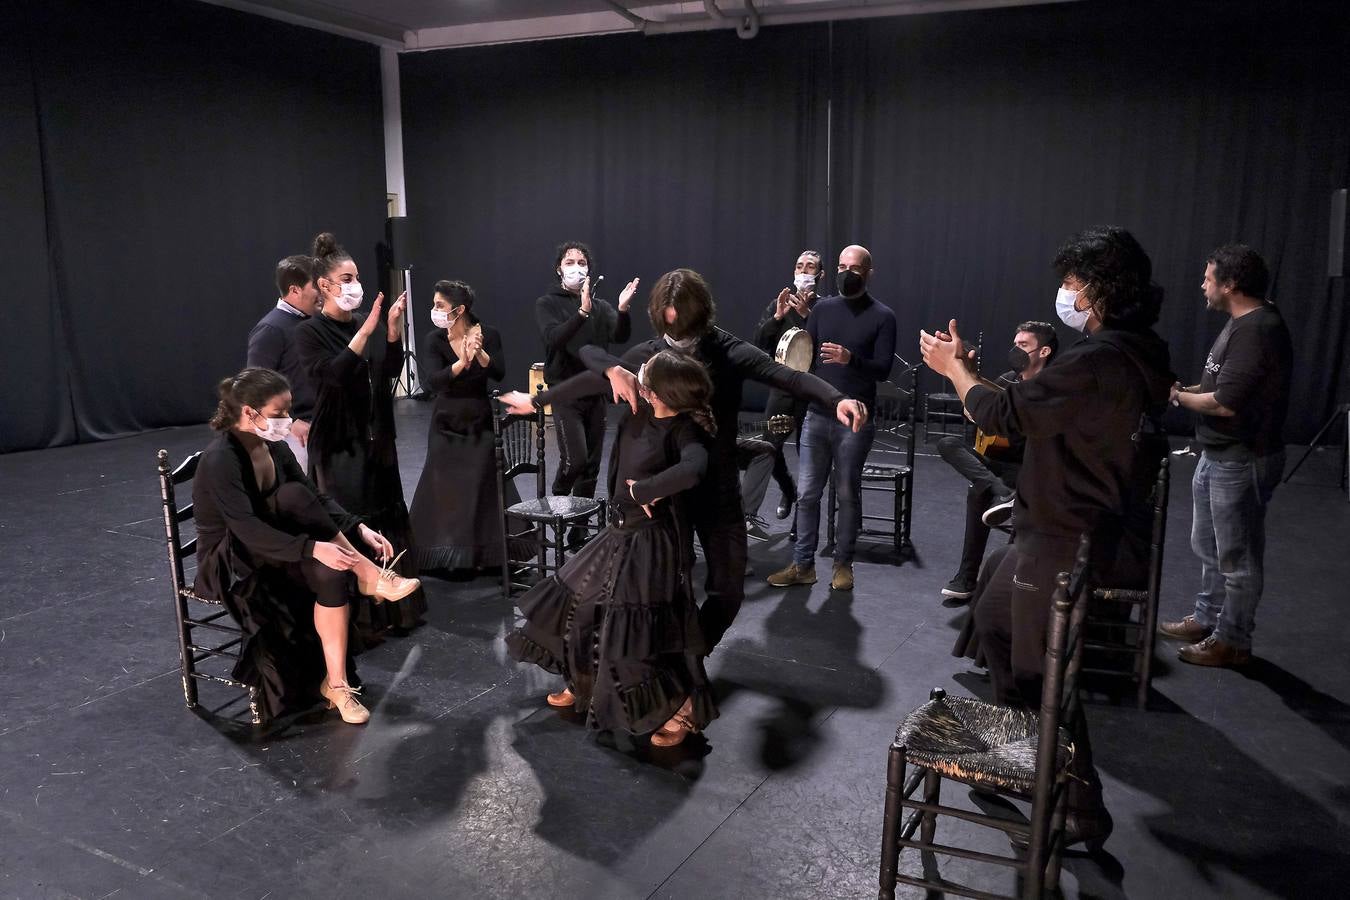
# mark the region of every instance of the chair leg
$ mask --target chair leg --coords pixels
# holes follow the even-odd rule
[[[248,689],[248,704],[250,712],[251,724],[257,726],[262,724],[262,718],[258,701],[258,690],[255,686]]]
[[[934,769],[928,769],[924,777],[924,803],[935,806],[940,802],[941,776]],[[935,837],[937,813],[929,811],[923,813],[920,831],[920,841],[925,844],[933,844]]]
[[[187,623],[188,614],[185,608],[186,600],[175,590],[175,610],[179,630],[181,678],[186,707],[194,710],[198,705],[198,687],[194,676],[195,668],[192,657],[190,627]]]
[[[1053,813],[1047,840],[1048,854],[1042,869],[1044,892],[1053,895],[1057,890],[1062,864],[1063,839],[1067,807],[1067,791],[1062,791]]]
[[[553,519],[554,537],[554,573],[558,572],[562,567],[565,560],[565,529],[563,520],[560,518]]]
[[[897,880],[899,853],[898,837],[903,818],[902,795],[906,774],[906,761],[903,747],[893,744],[888,753],[887,778],[885,797],[878,900],[894,900]]]

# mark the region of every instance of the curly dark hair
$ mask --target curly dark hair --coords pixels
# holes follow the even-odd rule
[[[1220,285],[1231,284],[1234,290],[1254,299],[1265,299],[1269,281],[1269,272],[1264,259],[1252,248],[1244,244],[1227,244],[1216,249],[1207,258],[1206,265],[1214,265],[1214,278]]]
[[[1117,226],[1103,226],[1086,230],[1072,237],[1059,248],[1052,266],[1062,280],[1071,274],[1085,283],[1084,292],[1103,324],[1109,327],[1138,331],[1149,328],[1158,320],[1163,298],[1162,288],[1152,281],[1152,262],[1137,240],[1128,230]]]
[[[573,250],[578,250],[585,256],[588,270],[594,268],[593,257],[591,250],[585,243],[578,241],[567,241],[558,245],[555,252],[555,273],[560,269],[561,263],[568,251]]]
[[[681,268],[664,274],[656,280],[649,297],[649,317],[654,330],[659,335],[667,335],[676,340],[702,336],[713,328],[716,314],[715,304],[709,286],[700,274],[691,269]],[[677,313],[675,325],[667,325],[664,310],[669,307],[674,307]]]

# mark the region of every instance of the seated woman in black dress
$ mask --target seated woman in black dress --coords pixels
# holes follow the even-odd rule
[[[387,560],[393,553],[389,542],[316,488],[298,466],[284,439],[290,428],[291,389],[283,375],[268,369],[250,368],[219,383],[219,403],[210,425],[220,433],[202,453],[193,483],[193,503],[198,535],[196,594],[225,604],[247,635],[233,676],[258,690],[264,713],[270,718],[313,701],[315,688],[350,723],[364,723],[370,716],[351,685],[348,605],[354,589],[380,602],[401,600],[419,587],[417,580],[401,578],[356,550],[359,541]]]
[[[505,374],[505,360],[498,331],[481,323],[472,312],[476,296],[470,286],[460,281],[437,281],[435,296],[431,317],[435,328],[425,337],[425,384],[436,392],[425,462],[409,512],[421,571],[494,567],[502,565],[499,526],[501,507],[496,488],[490,382],[499,382]],[[513,484],[506,482],[507,506],[519,500]]]
[[[549,705],[583,710],[593,728],[651,734],[653,746],[674,747],[718,715],[702,660],[708,648],[699,624],[691,585],[692,543],[685,506],[676,495],[698,484],[709,459],[704,441],[715,430],[709,405],[713,386],[702,364],[690,356],[664,350],[649,359],[639,376],[643,401],[635,414],[623,418],[611,453],[607,486],[617,520],[549,577],[520,597],[518,604],[526,622],[507,637],[507,650],[514,658],[562,675],[567,687],[547,698]],[[516,392],[502,396],[514,413],[528,410],[532,398]]]
[[[403,318],[407,297],[399,296],[381,322],[383,295],[378,293],[366,314],[358,311],[365,299],[356,263],[331,233],[322,233],[314,239],[315,279],[322,302],[320,313],[302,322],[294,332],[300,361],[316,394],[309,439],[310,475],[319,488],[384,535],[394,547],[397,572],[408,577],[416,574],[416,556],[399,471],[391,385],[403,367]],[[376,639],[386,629],[408,630],[420,623],[428,605],[420,588],[396,607],[376,607],[367,602],[357,603],[357,627],[364,637]]]

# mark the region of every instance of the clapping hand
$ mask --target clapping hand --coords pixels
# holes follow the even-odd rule
[[[357,333],[367,338],[371,336],[379,323],[379,316],[381,311],[383,300],[383,293],[378,293],[372,305],[371,309],[365,320],[359,328]]]
[[[973,350],[968,354],[960,337],[955,319],[950,319],[948,332],[937,331],[933,334],[920,330],[920,351],[925,364],[936,373],[948,378],[961,368],[965,367],[973,358]]]
[[[618,309],[621,313],[627,311],[641,279],[635,277],[622,290],[618,299]]]
[[[805,294],[792,293],[788,299],[788,303],[792,309],[798,313],[803,318],[809,317],[809,303],[815,296],[814,292],[808,290]]]
[[[785,287],[780,292],[775,300],[775,305],[774,320],[782,320],[790,308],[796,308],[792,301],[793,295],[793,289]]]
[[[406,307],[407,292],[403,291],[390,308],[387,320],[388,337],[390,342],[402,340],[402,325]],[[371,318],[375,316],[374,310]]]

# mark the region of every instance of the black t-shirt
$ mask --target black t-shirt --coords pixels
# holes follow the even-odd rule
[[[1284,445],[1282,431],[1289,405],[1292,358],[1292,344],[1289,332],[1279,311],[1269,303],[1230,320],[1212,345],[1200,383],[1200,393],[1214,392],[1216,401],[1235,412],[1234,416],[1200,416],[1195,437],[1210,457],[1229,458],[1249,455],[1264,456],[1281,450]]]

